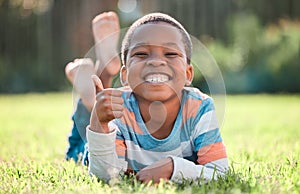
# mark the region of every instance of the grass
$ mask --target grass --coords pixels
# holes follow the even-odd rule
[[[300,135],[299,125],[300,115],[300,95],[251,95],[227,96],[225,120],[222,127],[223,140],[226,144],[231,166],[231,171],[226,178],[221,179],[207,183],[202,182],[177,184],[171,183],[162,183],[158,185],[145,185],[138,182],[133,177],[122,177],[118,183],[106,184],[91,177],[87,173],[87,168],[72,162],[65,162],[64,157],[64,152],[67,145],[67,138],[71,125],[70,117],[73,109],[71,93],[55,93],[49,94],[0,95],[0,181],[0,193],[124,193],[262,193],[300,193],[300,143],[299,139]]]

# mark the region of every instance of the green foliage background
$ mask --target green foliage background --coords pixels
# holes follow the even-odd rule
[[[222,70],[228,93],[251,92],[249,93],[266,92],[273,93],[278,91],[283,92],[299,92],[300,86],[300,79],[299,75],[300,71],[300,21],[292,21],[284,19],[279,20],[276,24],[271,24],[266,26],[262,26],[254,15],[248,15],[240,14],[233,17],[229,28],[231,36],[227,44],[220,41],[212,41],[207,43],[209,49]]]
[[[178,0],[155,0],[149,1],[145,0],[137,1],[137,8],[132,13],[124,13],[118,9],[118,0],[97,0],[83,1],[79,0],[67,1],[45,0],[0,0],[0,93],[39,92],[65,90],[70,87],[64,76],[64,65],[78,57],[84,57],[93,46],[93,40],[91,30],[91,19],[102,11],[114,10],[120,15],[121,27],[127,27],[137,18],[149,12],[160,11],[169,14],[179,20],[192,35],[203,42],[216,60],[223,74],[228,93],[287,92],[300,92],[300,79],[298,75],[300,71],[300,29],[299,25],[300,13],[300,4],[298,0],[274,0],[270,1],[252,0],[188,0],[184,1]],[[201,74],[197,72],[193,85],[208,91],[205,80]]]

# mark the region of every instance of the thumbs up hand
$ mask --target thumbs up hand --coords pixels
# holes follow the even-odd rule
[[[104,89],[101,81],[100,78],[93,74],[92,78],[95,85],[97,94],[96,97],[96,101],[93,108],[91,115],[90,125],[90,129],[93,131],[101,133],[109,133],[110,131],[108,127],[108,122],[116,118],[121,118],[123,115],[123,105],[124,101],[122,97],[122,91],[112,88],[108,88]]]

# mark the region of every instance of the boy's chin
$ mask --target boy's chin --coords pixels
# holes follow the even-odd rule
[[[144,93],[140,95],[138,94],[134,94],[136,95],[138,100],[145,100],[151,102],[159,101],[160,102],[164,102],[168,101],[172,99],[178,99],[181,97],[175,94],[176,93],[171,94],[167,94],[164,92],[144,92]]]

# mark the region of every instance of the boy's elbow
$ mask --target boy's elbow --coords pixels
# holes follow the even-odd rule
[[[109,176],[105,173],[104,173],[102,169],[98,167],[91,164],[91,162],[90,162],[88,171],[91,176],[95,176],[100,179],[102,179],[106,181],[110,180],[109,179]]]
[[[124,171],[124,167],[121,166],[127,166],[127,163],[122,161],[119,161],[118,164],[124,164],[122,165],[116,165],[116,161],[114,161],[114,163],[103,162],[93,161],[93,160],[90,156],[90,161],[88,169],[89,173],[90,174],[95,176],[100,179],[107,181],[109,181],[112,179],[118,178],[121,172]]]

